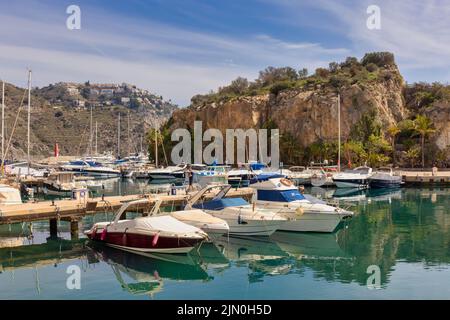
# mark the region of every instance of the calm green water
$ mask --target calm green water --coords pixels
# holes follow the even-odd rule
[[[33,224],[33,238],[26,238],[27,229],[2,227],[3,242],[20,236],[25,246],[0,249],[0,299],[373,299],[415,299],[450,298],[450,189],[427,189],[407,188],[395,190],[356,192],[315,189],[308,190],[322,197],[332,197],[342,205],[351,206],[356,213],[355,217],[334,234],[305,234],[278,232],[269,239],[224,239],[216,243],[202,246],[197,253],[186,256],[164,255],[147,258],[101,246],[93,246],[84,239],[69,241],[68,226],[61,222],[59,240],[48,240],[48,226],[45,222]],[[136,183],[111,181],[98,191],[106,194],[129,193],[146,190],[147,182]],[[69,276],[66,269],[73,264],[81,269],[81,289],[68,290],[66,283]],[[82,230],[88,229],[94,222],[108,218],[106,213],[82,220]],[[379,267],[379,287],[376,278],[368,278]]]

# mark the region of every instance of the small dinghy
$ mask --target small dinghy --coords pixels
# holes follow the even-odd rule
[[[129,207],[136,207],[140,204],[148,203],[148,200],[136,200],[124,204],[115,215],[113,222],[103,222],[97,223],[85,234],[92,240],[102,242],[112,247],[135,253],[187,253],[192,250],[195,246],[208,239],[207,234],[198,228],[182,222],[168,215],[151,217],[143,215],[136,217],[135,213],[127,214]]]

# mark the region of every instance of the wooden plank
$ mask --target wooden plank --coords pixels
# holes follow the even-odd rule
[[[31,202],[14,205],[6,205],[0,207],[0,224],[5,224],[19,222],[53,219],[69,220],[79,217],[79,218],[89,214],[94,214],[98,212],[110,212],[119,208],[125,202],[146,198],[153,204],[158,198],[163,200],[163,206],[178,206],[185,202],[187,195],[175,195],[135,194],[134,195],[114,196],[93,198],[86,201],[74,200],[45,201],[39,202]],[[243,197],[250,198],[253,193],[253,189],[249,188],[242,188],[240,189],[231,189],[227,195],[229,197]],[[211,198],[216,194],[213,191],[205,195],[206,199]],[[132,209],[140,209],[138,208],[129,208]]]

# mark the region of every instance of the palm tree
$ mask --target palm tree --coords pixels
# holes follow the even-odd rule
[[[428,118],[427,117],[422,115],[418,115],[414,121],[414,131],[421,136],[421,143],[422,161],[422,165],[423,169],[425,167],[424,152],[424,146],[425,138],[436,131],[432,126],[432,121]]]
[[[401,131],[398,125],[394,124],[387,129],[388,134],[391,138],[392,147],[393,155],[393,166],[395,167],[396,162],[395,151],[395,147],[396,137]]]

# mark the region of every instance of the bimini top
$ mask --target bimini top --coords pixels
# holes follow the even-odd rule
[[[213,200],[204,202],[202,203],[194,204],[193,207],[198,209],[213,210],[218,211],[223,209],[227,207],[233,207],[249,205],[247,201],[242,198],[223,198],[221,199]]]
[[[285,190],[278,190],[274,189],[272,190],[257,190],[257,199],[261,201],[287,202],[290,202],[300,200],[305,200],[305,198],[299,191],[295,189]]]

